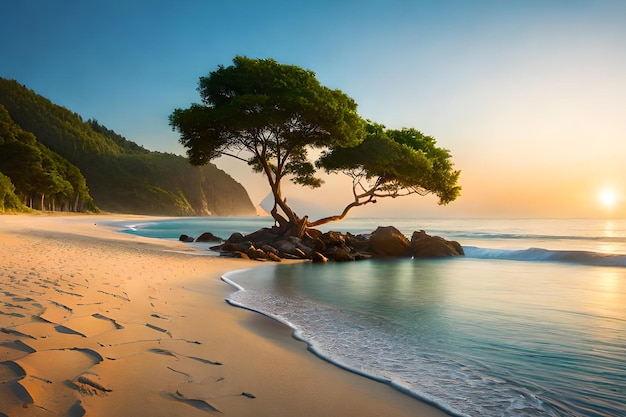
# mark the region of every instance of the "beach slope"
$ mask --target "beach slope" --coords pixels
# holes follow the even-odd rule
[[[203,416],[214,414],[239,416],[445,416],[440,411],[400,393],[388,386],[337,368],[308,352],[305,345],[292,338],[289,329],[263,316],[230,306],[223,300],[232,289],[219,279],[227,271],[260,266],[257,262],[193,254],[183,243],[143,238],[117,232],[105,224],[122,217],[91,216],[1,215],[0,223],[0,416]]]

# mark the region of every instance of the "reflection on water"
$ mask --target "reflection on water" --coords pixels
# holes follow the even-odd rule
[[[594,293],[594,297],[589,302],[593,314],[602,317],[613,317],[620,320],[626,320],[625,314],[626,310],[626,274],[624,270],[618,269],[611,269],[599,268],[596,272],[597,277],[595,282]]]
[[[614,220],[606,220],[601,228],[603,233],[597,244],[597,248],[591,248],[594,250],[605,253],[616,254],[622,254],[626,253],[626,231],[623,222],[618,222]]]
[[[248,290],[237,299],[246,305],[280,317],[298,328],[322,353],[352,368],[394,380],[427,397],[442,398],[445,404],[470,415],[554,415],[563,416],[610,415],[621,406],[626,380],[622,367],[626,359],[626,280],[623,268],[585,266],[555,263],[500,261],[459,258],[434,261],[402,260],[323,264],[303,263],[259,268],[233,278]],[[522,414],[497,409],[519,400]],[[587,414],[585,408],[606,408],[607,413]]]

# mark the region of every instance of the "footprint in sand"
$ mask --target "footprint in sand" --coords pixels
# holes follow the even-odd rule
[[[150,323],[146,323],[145,326],[153,330],[163,333],[167,334],[171,339],[172,337],[172,335],[170,331],[151,324]]]
[[[110,389],[106,388],[100,380],[98,376],[94,374],[82,374],[73,381],[74,388],[80,392],[85,395],[94,396],[102,396],[113,391]]]
[[[54,415],[68,415],[67,413],[76,402],[76,397],[72,395],[59,395],[59,391],[77,389],[71,381],[77,380],[95,365],[105,360],[97,351],[87,348],[74,347],[66,349],[52,349],[35,352],[14,362],[23,369],[25,376],[18,382],[32,399],[32,403],[38,408],[48,411]],[[49,388],[52,383],[58,388],[53,391]],[[87,378],[93,381],[93,377]]]
[[[149,352],[168,356],[177,357],[182,357],[193,360],[203,363],[213,365],[222,365],[222,363],[206,359],[193,356],[185,355],[168,350],[159,348],[152,348],[147,351]]]
[[[184,396],[178,392],[172,393],[164,393],[163,395],[168,398],[181,402],[203,411],[210,412],[216,412],[221,413],[221,411],[216,408],[206,401],[201,399],[188,398]]]
[[[87,316],[79,317],[63,322],[63,326],[75,332],[86,337],[90,337],[102,334],[114,330],[120,330],[124,328],[123,326],[113,319],[98,313]]]
[[[0,365],[6,361],[15,360],[37,351],[20,340],[10,340],[6,341],[0,342]]]
[[[21,379],[26,376],[25,372],[16,362],[12,361],[5,361],[0,364],[0,385],[12,382]]]
[[[3,411],[10,413],[14,410],[16,411],[16,415],[22,411],[30,405],[34,403],[34,400],[25,388],[16,379],[11,381],[0,383],[0,397],[3,401],[1,405]],[[8,416],[9,415],[2,412],[0,412],[0,417]]]

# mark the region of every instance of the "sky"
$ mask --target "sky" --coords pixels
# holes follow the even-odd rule
[[[461,172],[462,197],[447,206],[437,206],[435,198],[414,196],[383,201],[351,211],[351,217],[626,217],[626,2],[621,0],[471,0],[251,1],[243,0],[99,1],[1,0],[3,20],[0,30],[0,77],[13,79],[87,119],[91,118],[148,149],[185,155],[167,120],[172,111],[200,101],[196,82],[220,65],[229,65],[236,55],[275,60],[313,70],[323,85],[341,90],[357,102],[359,115],[392,128],[411,127],[436,138],[438,145],[450,150],[454,164]],[[350,183],[336,174],[318,191],[289,186],[284,193],[299,213],[320,216],[338,214],[351,198]],[[265,180],[239,161],[221,158],[214,163],[244,185],[256,205],[270,192]]]

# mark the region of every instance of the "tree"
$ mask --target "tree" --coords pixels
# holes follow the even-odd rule
[[[12,183],[9,177],[5,176],[1,171],[0,174],[0,213],[7,211],[25,211],[26,207],[22,205],[19,199],[15,193],[15,187]]]
[[[297,184],[318,188],[323,182],[316,174],[316,166],[307,158],[311,149],[328,149],[358,145],[364,133],[364,123],[356,111],[356,103],[341,91],[330,89],[321,85],[313,72],[294,66],[280,64],[271,59],[253,59],[237,56],[230,67],[220,66],[206,77],[200,78],[199,89],[203,104],[193,104],[187,109],[176,109],[170,116],[170,125],[181,134],[180,141],[187,149],[187,154],[192,164],[201,165],[221,155],[227,155],[246,161],[255,172],[261,172],[266,176],[275,200],[272,216],[281,227],[301,229],[306,226],[306,218],[302,219],[290,208],[282,193],[281,184],[286,177]]]
[[[446,204],[459,196],[460,188],[457,184],[460,171],[453,170],[449,151],[437,147],[434,139],[413,129],[385,130],[384,126],[364,122],[356,112],[356,103],[344,93],[320,85],[313,72],[294,66],[282,65],[271,59],[251,59],[237,56],[230,67],[220,66],[206,77],[201,77],[198,88],[203,104],[193,104],[187,109],[176,109],[170,116],[170,125],[180,133],[180,141],[187,149],[187,154],[192,165],[200,165],[224,155],[246,161],[254,171],[263,173],[267,179],[274,197],[273,217],[286,234],[301,235],[306,228],[344,218],[351,208],[374,202],[381,197],[395,197],[412,194],[437,194],[440,204]],[[339,215],[311,221],[306,217],[300,218],[289,206],[281,191],[281,182],[286,178],[297,184],[313,187],[320,187],[323,181],[316,174],[321,168],[329,173],[342,172],[353,178],[353,199]],[[309,150],[320,150],[317,161],[309,161]]]
[[[457,185],[460,171],[453,169],[450,152],[445,149],[437,147],[435,138],[424,135],[415,129],[387,130],[381,125],[370,123],[367,127],[367,136],[358,146],[351,148],[337,148],[323,154],[317,163],[318,167],[324,168],[327,172],[342,172],[352,178],[353,201],[348,204],[340,215],[331,216],[308,223],[311,227],[343,219],[352,208],[376,202],[378,198],[389,197],[393,198],[415,194],[421,195],[434,194],[439,198],[439,204],[444,205],[456,199],[460,194],[461,187]]]

